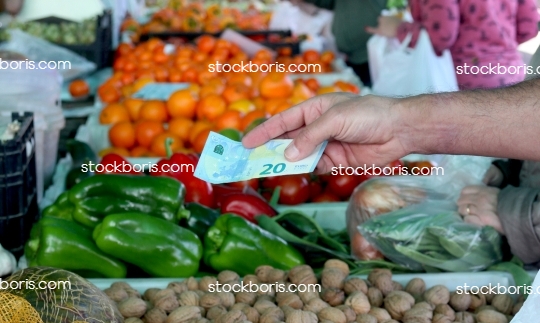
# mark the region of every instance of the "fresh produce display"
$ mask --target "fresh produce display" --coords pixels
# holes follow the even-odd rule
[[[51,23],[37,21],[21,22],[15,22],[10,25],[10,28],[19,29],[32,35],[46,40],[53,43],[68,45],[78,45],[91,44],[95,42],[97,25],[97,17],[93,17],[85,20],[79,23],[75,22]]]
[[[135,37],[142,34],[150,33],[173,32],[199,32],[216,33],[228,28],[243,30],[267,30],[271,16],[271,12],[261,12],[251,5],[245,12],[235,8],[223,7],[218,4],[214,4],[204,7],[202,3],[198,2],[186,4],[179,1],[172,1],[169,6],[160,10],[153,14],[149,22],[141,25],[133,18],[129,18],[124,21],[122,27],[122,31],[127,31],[135,33]]]
[[[126,322],[258,322],[280,322],[293,323],[304,322],[343,323],[356,322],[360,323],[475,322],[508,323],[524,304],[523,296],[516,300],[508,294],[459,293],[441,285],[428,286],[422,278],[414,278],[403,285],[393,280],[392,272],[386,269],[371,270],[366,280],[350,275],[350,266],[339,260],[331,258],[325,262],[320,278],[315,273],[313,268],[307,265],[298,265],[287,271],[269,266],[260,266],[242,278],[237,272],[228,270],[222,271],[216,276],[206,276],[198,280],[192,278],[179,282],[172,282],[164,289],[150,288],[141,294],[126,282],[116,282],[104,291],[117,305]],[[294,292],[273,289],[269,292],[216,292],[212,290],[218,282],[222,285],[245,284],[318,284],[323,288]]]
[[[32,267],[17,272],[7,278],[0,293],[0,322],[9,322],[49,323],[56,322],[99,322],[122,323],[124,319],[117,306],[106,294],[87,280],[69,271],[47,267]],[[37,284],[42,282],[58,285],[58,288],[36,288]],[[70,285],[72,288],[63,288]]]

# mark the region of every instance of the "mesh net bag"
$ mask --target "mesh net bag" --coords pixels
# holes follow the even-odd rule
[[[43,323],[43,322],[38,312],[34,309],[30,303],[21,297],[5,292],[0,292],[0,323],[11,323],[15,322],[24,323]]]

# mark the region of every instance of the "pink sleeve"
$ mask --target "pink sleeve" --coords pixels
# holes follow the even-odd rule
[[[522,43],[528,40],[533,38],[537,35],[538,31],[538,12],[535,0],[518,0],[518,7],[516,19],[516,39],[518,43]]]
[[[442,51],[451,47],[455,42],[459,32],[460,16],[460,11],[458,2],[443,0],[431,0],[424,4],[420,4],[419,17],[415,17],[415,22],[410,23],[406,22],[402,23],[398,28],[397,37],[401,42],[410,33],[412,33],[411,46],[415,46],[420,31],[423,27],[428,32],[433,47],[436,53],[440,55]]]

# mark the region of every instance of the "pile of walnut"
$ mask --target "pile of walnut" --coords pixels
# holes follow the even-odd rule
[[[425,282],[419,278],[412,279],[405,287],[393,281],[391,272],[385,269],[372,270],[366,281],[355,277],[349,277],[349,266],[340,260],[328,260],[321,275],[321,281],[318,280],[311,267],[304,265],[296,267],[287,272],[267,266],[260,266],[256,271],[256,275],[248,275],[243,278],[244,284],[274,283],[279,282],[286,284],[322,284],[322,292],[271,292],[265,293],[237,292],[210,292],[208,287],[219,282],[223,284],[240,284],[241,278],[233,271],[223,271],[216,277],[205,276],[199,280],[192,278],[176,283],[170,283],[166,289],[150,288],[142,296],[128,284],[121,282],[114,283],[104,292],[117,303],[121,314],[126,318],[125,323],[203,323],[207,322],[224,323],[283,323],[347,323],[351,322],[366,323],[508,323],[512,317],[522,306],[522,300],[515,303],[509,295],[464,294],[450,293],[446,287],[439,285],[426,290]]]

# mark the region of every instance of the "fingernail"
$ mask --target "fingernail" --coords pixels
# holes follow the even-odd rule
[[[285,155],[286,159],[290,160],[294,160],[299,156],[299,152],[298,150],[292,142],[286,149],[285,151]]]

